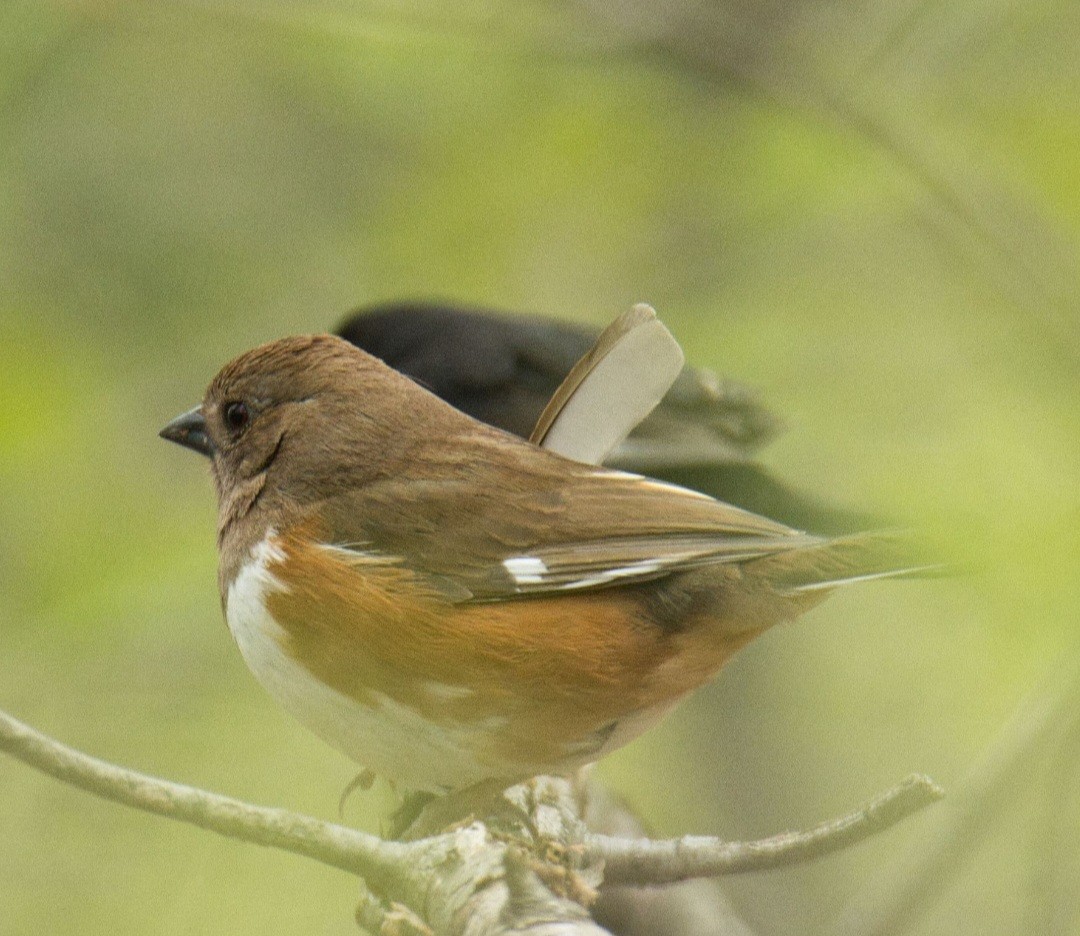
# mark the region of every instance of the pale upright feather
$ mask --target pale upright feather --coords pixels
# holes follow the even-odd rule
[[[600,464],[658,404],[678,377],[684,365],[684,355],[678,343],[648,305],[638,304],[618,318],[601,333],[592,349],[574,366],[541,414],[530,438],[537,445],[577,461],[593,464]]]

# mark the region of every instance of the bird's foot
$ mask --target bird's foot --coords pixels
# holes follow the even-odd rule
[[[370,790],[375,780],[375,773],[369,768],[365,768],[356,775],[347,785],[341,794],[338,804],[338,814],[339,820],[344,820],[344,814],[347,801],[351,794],[357,790],[366,791]]]

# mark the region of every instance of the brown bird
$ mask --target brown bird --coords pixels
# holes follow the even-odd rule
[[[457,411],[376,359],[334,336],[306,336],[273,341],[233,359],[212,381],[200,406],[170,423],[161,435],[210,457],[219,503],[220,592],[227,622],[253,674],[294,716],[358,762],[412,790],[443,791],[497,778],[512,781],[540,773],[566,773],[628,742],[654,723],[762,630],[803,613],[843,581],[895,573],[888,537],[816,538],[684,488],[563,458]]]

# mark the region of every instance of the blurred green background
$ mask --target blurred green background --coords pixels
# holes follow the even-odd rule
[[[653,303],[696,363],[756,384],[790,429],[765,457],[780,475],[842,504],[872,509],[929,532],[972,570],[953,580],[869,585],[840,594],[798,624],[765,636],[665,724],[599,768],[660,830],[754,838],[844,812],[914,769],[956,789],[1016,706],[1078,648],[1080,525],[1080,5],[1058,2],[727,0],[512,2],[4,2],[0,26],[0,707],[93,754],[177,780],[330,818],[354,767],[287,719],[249,677],[221,620],[215,583],[214,506],[205,466],[155,436],[163,422],[195,403],[220,363],[258,341],[327,328],[362,301],[439,297],[605,322],[637,300]],[[353,933],[354,882],[328,869],[98,802],[0,757],[0,933]],[[917,933],[1027,933],[1033,907],[1047,905],[1048,828],[1061,822],[1037,762],[1023,773],[1024,791],[914,928]],[[730,881],[735,902],[762,933],[825,933],[834,914],[891,868],[936,818],[928,813],[862,849],[800,869]],[[381,787],[350,802],[348,820],[372,829],[394,801]],[[1077,785],[1075,763],[1055,775]]]

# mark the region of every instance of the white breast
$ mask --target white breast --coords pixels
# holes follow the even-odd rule
[[[321,682],[284,651],[289,636],[266,609],[266,596],[287,587],[267,569],[270,564],[283,558],[271,532],[252,552],[251,560],[245,564],[228,589],[225,618],[244,659],[255,676],[277,701],[305,726],[363,766],[410,789],[438,790],[467,786],[502,772],[479,761],[473,752],[484,732],[494,730],[495,725],[432,724],[408,707],[387,696],[378,694],[375,707],[364,706]],[[434,684],[429,687],[434,701],[469,692],[465,688]]]

